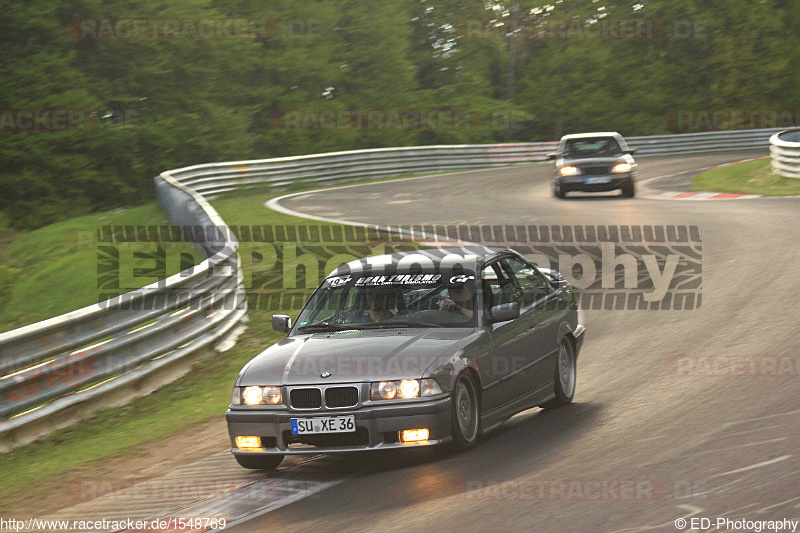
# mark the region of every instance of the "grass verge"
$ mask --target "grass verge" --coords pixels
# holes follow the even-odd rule
[[[9,330],[75,310],[98,302],[101,291],[99,287],[98,262],[101,252],[95,238],[97,230],[105,226],[140,226],[169,224],[166,214],[155,201],[142,206],[75,218],[28,232],[15,234],[0,244],[0,332]],[[114,244],[119,253],[119,275],[115,280],[132,290],[157,281],[160,276],[133,277],[133,268],[152,268],[153,259],[135,257],[133,246]],[[184,243],[183,251],[192,254],[196,263],[203,259],[203,254],[190,243]],[[179,272],[179,260],[166,263],[166,276]]]
[[[700,190],[746,194],[759,194],[765,196],[777,196],[800,195],[800,179],[786,178],[772,173],[770,158],[733,164],[715,168],[702,173],[694,177],[691,182],[693,187]]]
[[[360,256],[386,251],[386,243],[376,241],[341,247],[318,242],[292,249],[292,258],[286,257],[286,243],[266,242],[241,242],[240,253],[249,302],[251,306],[249,327],[232,349],[198,362],[190,374],[150,395],[121,408],[114,408],[99,412],[84,423],[52,434],[39,443],[21,448],[4,455],[0,478],[0,501],[6,512],[18,502],[30,500],[30,493],[38,491],[42,482],[53,484],[68,478],[77,469],[91,469],[106,459],[118,457],[145,443],[168,440],[170,436],[179,435],[189,426],[221,416],[228,406],[232,386],[239,371],[248,360],[282,336],[269,328],[276,300],[259,300],[257,296],[274,290],[274,283],[289,284],[294,292],[310,292],[327,272],[328,264],[339,264],[348,260],[347,253]],[[245,191],[211,203],[230,226],[309,226],[309,221],[275,212],[263,207],[266,200],[278,195]],[[295,315],[304,301],[290,298],[280,311]],[[413,243],[392,242],[393,249],[417,248]],[[318,227],[343,228],[332,224],[314,225]],[[95,290],[93,277],[89,290]]]
[[[234,348],[223,354],[203,359],[185,377],[123,407],[109,409],[98,412],[87,421],[49,435],[36,444],[23,447],[3,455],[3,465],[0,476],[0,512],[9,516],[18,502],[29,499],[31,493],[38,494],[43,480],[55,478],[50,484],[52,489],[74,477],[65,474],[74,469],[99,464],[106,459],[123,455],[142,444],[168,438],[181,432],[188,426],[220,416],[228,406],[232,384],[244,363],[265,346],[279,339],[279,335],[268,330],[266,320],[251,319],[249,332],[243,336]]]

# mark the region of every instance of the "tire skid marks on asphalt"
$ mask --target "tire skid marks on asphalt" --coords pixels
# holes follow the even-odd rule
[[[727,451],[738,450],[743,448],[747,448],[756,446],[760,447],[765,445],[783,441],[787,439],[787,437],[779,437],[770,439],[734,445],[726,448],[713,448],[705,450],[699,450],[695,452],[696,454],[713,453],[715,454],[721,451]]]
[[[361,474],[363,467],[351,461],[332,460],[320,455],[309,457],[287,457],[283,466],[268,474],[238,467],[228,448],[193,463],[168,472],[157,478],[145,479],[93,480],[76,481],[71,489],[80,502],[41,518],[45,520],[121,521],[128,520],[150,521],[154,519],[183,518],[224,518],[227,522],[226,526],[252,518],[316,494]]]
[[[748,466],[717,474],[713,475],[709,479],[728,475],[732,474],[739,473],[759,468],[773,464],[778,462],[783,461],[792,457],[792,455],[788,454],[769,460],[761,462]]]
[[[226,528],[242,523],[300,500],[311,497],[361,474],[361,470],[356,470],[346,475],[342,475],[341,468],[331,461],[323,461],[318,458],[308,461],[287,469],[281,469],[269,475],[207,499],[158,517],[162,519],[174,518],[202,518],[213,517],[226,520]]]
[[[758,509],[757,513],[763,513],[772,509],[784,506],[785,505],[799,501],[800,501],[800,495],[781,502],[765,507]],[[793,508],[800,508],[800,503],[793,505]]]
[[[774,413],[757,417],[738,420],[735,421],[725,422],[722,425],[723,428],[742,424],[749,424],[747,423],[768,419],[778,418],[786,416],[791,417],[800,414],[800,409],[796,409],[796,410]],[[771,426],[774,427],[781,427],[779,426]]]
[[[710,472],[704,476],[689,480],[689,484],[679,478],[682,484],[667,496],[677,502],[689,500],[693,505],[679,504],[674,516],[666,515],[671,521],[665,522],[664,510],[656,513],[641,526],[619,529],[614,533],[633,533],[669,529],[676,530],[675,521],[682,518],[688,522],[692,516],[709,517],[724,517],[743,516],[750,519],[781,508],[787,509],[791,506],[800,508],[800,496],[795,496],[775,504],[761,501],[756,497],[749,497],[730,507],[738,487],[747,486],[750,494],[757,495],[767,491],[769,487],[781,487],[792,484],[799,473],[789,459],[796,459],[793,454],[779,451],[782,447],[767,448],[766,444],[785,443],[788,437],[779,436],[775,438],[753,442],[748,441],[737,445],[696,450],[687,453],[722,453],[723,463],[730,465],[727,470]],[[754,432],[743,425],[767,419],[778,420],[796,415],[800,410],[793,410],[752,418],[746,418],[722,423],[718,428],[730,435],[752,438]],[[764,460],[755,462],[751,454],[745,453],[744,458],[750,457],[748,462],[736,464],[736,459],[743,459],[742,454],[735,454],[730,458],[724,453],[733,451],[756,446],[765,454]],[[784,512],[780,517],[792,519],[791,512]],[[771,425],[772,429],[781,429],[783,425]],[[681,514],[680,509],[691,511],[687,514]],[[722,437],[713,432],[717,441]],[[761,427],[758,431],[762,435],[765,429]],[[708,444],[704,442],[699,446],[704,447]]]
[[[612,533],[637,533],[646,531],[661,530],[665,530],[668,528],[675,531],[675,522],[673,519],[672,521],[651,525],[627,528],[612,531]],[[703,512],[705,510],[702,508],[687,504],[676,505],[677,508],[687,512],[686,514],[678,514],[676,518],[682,518],[686,520]]]
[[[240,469],[231,456],[227,449],[195,462],[172,470],[157,478],[127,479],[74,479],[69,489],[78,503],[41,518],[48,520],[115,520],[120,519],[147,520],[191,504],[208,495],[252,481],[256,474]]]

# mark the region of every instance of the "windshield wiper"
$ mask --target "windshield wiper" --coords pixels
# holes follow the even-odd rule
[[[297,329],[304,332],[309,331],[316,331],[320,332],[329,331],[344,331],[348,330],[359,329],[350,325],[343,325],[323,323],[314,324],[302,326],[299,326]]]
[[[339,331],[371,329],[415,328],[440,328],[445,326],[440,324],[427,322],[405,321],[400,322],[378,322],[360,323],[344,325],[321,323],[301,326],[296,329],[301,332],[316,332]]]
[[[387,322],[380,324],[380,326],[392,328],[393,327],[408,327],[415,328],[430,327],[434,328],[445,327],[441,324],[427,322],[411,321],[393,321],[391,322]]]

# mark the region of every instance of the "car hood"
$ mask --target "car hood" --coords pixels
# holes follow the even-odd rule
[[[239,386],[258,385],[298,385],[320,383],[339,383],[386,380],[422,377],[426,369],[441,357],[450,357],[464,345],[475,330],[471,328],[404,328],[381,330],[359,330],[291,336],[268,348],[248,363],[242,371],[238,382]],[[328,378],[320,377],[323,372],[331,372]]]

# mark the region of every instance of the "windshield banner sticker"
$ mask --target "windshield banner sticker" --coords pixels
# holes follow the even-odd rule
[[[344,276],[340,276],[331,278],[328,279],[328,287],[335,288],[346,285],[352,278],[348,275]]]
[[[394,275],[388,275],[368,276],[360,278],[356,281],[355,286],[370,286],[393,285],[409,285],[434,284],[438,282],[442,274],[396,274]]]

